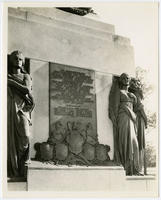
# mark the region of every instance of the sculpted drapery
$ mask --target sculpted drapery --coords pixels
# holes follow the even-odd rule
[[[137,103],[134,108],[134,110],[136,114],[137,133],[137,136],[139,148],[139,162],[140,170],[142,170],[143,165],[144,167],[144,172],[146,175],[146,168],[145,147],[145,130],[147,127],[147,117],[145,113],[143,103],[142,104],[143,97],[143,93],[141,83],[138,79],[132,78],[130,82],[130,84],[129,91],[133,93],[136,97],[137,99]]]
[[[34,104],[33,99],[31,93],[31,79],[30,75],[23,71],[22,67],[24,60],[22,53],[18,51],[14,51],[11,55],[10,59],[10,67],[8,73],[8,79],[7,112],[7,177],[19,177],[24,176],[24,163],[28,160],[29,152],[29,136],[30,114],[33,108]]]
[[[111,89],[109,102],[109,116],[113,123],[114,139],[114,159],[117,164],[122,164],[126,172],[126,175],[140,175],[139,170],[139,148],[137,138],[137,127],[136,114],[135,114],[133,109],[134,107],[137,103],[137,99],[134,94],[128,91],[129,81],[129,77],[127,74],[123,73],[119,78],[115,78],[113,82],[113,85]]]

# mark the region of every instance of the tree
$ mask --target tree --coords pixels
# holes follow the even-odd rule
[[[136,70],[136,78],[139,79],[142,85],[143,94],[144,98],[143,102],[145,110],[148,120],[148,127],[146,131],[146,146],[145,151],[146,157],[147,167],[155,167],[156,165],[156,147],[153,143],[151,139],[152,138],[156,137],[157,136],[153,135],[157,133],[156,125],[157,121],[157,116],[156,111],[154,111],[152,106],[149,106],[152,101],[152,96],[154,92],[154,84],[149,81],[149,77],[148,76],[150,75],[148,71],[149,70],[144,69],[140,67],[137,67]]]
[[[148,167],[156,167],[156,149],[154,148],[155,147],[148,144],[146,144],[146,160]]]

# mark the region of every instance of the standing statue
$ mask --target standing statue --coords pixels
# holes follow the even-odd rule
[[[126,171],[126,175],[141,175],[139,172],[139,150],[137,138],[136,134],[137,130],[136,123],[136,116],[133,110],[134,105],[138,102],[134,94],[128,91],[129,83],[130,80],[128,75],[124,73],[118,78],[117,83],[119,87],[114,87],[110,89],[114,90],[110,92],[110,105],[108,105],[115,109],[109,109],[110,113],[110,117],[116,128],[115,129],[114,141],[114,145],[117,145],[117,147],[115,146],[115,157],[117,152],[117,161],[121,163]],[[111,101],[112,99],[116,99],[113,101]]]
[[[119,78],[117,77],[113,77],[113,81],[112,86],[110,91],[109,100],[109,118],[111,119],[113,126],[113,130],[114,146],[114,161],[116,165],[120,165],[121,161],[120,163],[119,149],[118,138],[117,124],[118,108],[119,110],[120,97],[119,80]]]
[[[136,97],[137,99],[137,103],[134,108],[135,114],[136,112],[137,120],[136,118],[137,126],[137,136],[139,148],[139,158],[140,170],[141,172],[143,165],[144,167],[144,174],[146,174],[146,166],[145,149],[145,128],[147,128],[147,117],[145,113],[143,104],[142,103],[143,97],[143,93],[140,81],[134,78],[132,78],[130,82],[130,84],[129,91],[133,93]]]
[[[24,64],[24,58],[22,52],[18,51],[13,51],[10,56],[8,71],[8,83],[7,116],[7,172],[7,176],[11,178],[16,177],[24,177],[25,162],[27,162],[29,158],[29,126],[31,122],[30,115],[33,109],[34,105],[33,98],[31,94],[31,79],[30,75],[25,72],[23,68]]]

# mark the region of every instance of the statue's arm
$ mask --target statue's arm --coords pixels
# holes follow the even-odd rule
[[[144,110],[144,107],[142,105],[142,109],[141,107],[140,112],[144,120],[145,126],[147,129],[147,117]]]
[[[32,91],[32,82],[31,78],[29,74],[25,74],[24,77],[24,82],[29,91],[30,95]]]
[[[147,129],[147,117],[144,110],[144,107],[139,97],[137,97],[137,103],[136,103],[134,111],[137,113],[138,112],[140,112],[141,115],[144,120],[145,126]]]
[[[11,78],[8,78],[8,85],[11,86],[12,86],[19,90],[23,93],[25,94],[29,94],[30,92],[29,86],[27,85],[22,84],[16,81]]]
[[[109,98],[109,117],[111,120],[114,126],[117,127],[117,124],[118,110],[120,102],[120,91],[118,83],[118,80],[114,79],[113,82],[110,93]]]

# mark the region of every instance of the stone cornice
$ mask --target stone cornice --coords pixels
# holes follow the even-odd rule
[[[123,45],[131,48],[130,43],[130,39],[117,35],[115,35],[114,30],[114,26],[106,23],[89,19],[75,15],[73,15],[70,13],[66,13],[62,11],[55,8],[50,8],[52,9],[48,11],[50,12],[46,12],[48,8],[20,8],[16,9],[14,8],[10,8],[9,7],[8,12],[9,17],[13,17],[16,18],[30,22],[33,22],[43,24],[49,26],[54,27],[68,31],[77,33],[96,38],[103,40],[107,40],[113,42],[117,45]]]

